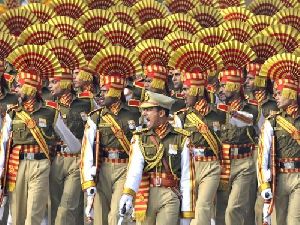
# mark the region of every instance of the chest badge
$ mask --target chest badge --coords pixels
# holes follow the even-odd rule
[[[178,150],[178,146],[179,145],[169,144],[169,154],[172,155],[176,155]]]
[[[39,127],[43,128],[47,127],[47,120],[43,118],[39,118],[39,119],[38,123]]]
[[[214,131],[217,131],[221,129],[221,125],[220,125],[219,121],[214,121],[213,123],[213,127]]]
[[[129,129],[134,130],[136,129],[136,125],[134,120],[129,120],[128,123]]]

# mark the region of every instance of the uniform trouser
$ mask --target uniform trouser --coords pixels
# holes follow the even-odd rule
[[[80,199],[83,195],[81,193],[81,188],[79,166],[80,158],[76,157],[68,157],[56,156],[52,163],[51,167],[50,176],[50,184],[51,212],[51,224],[60,225],[75,225],[78,221],[78,214],[80,206]]]
[[[195,212],[195,219],[192,220],[191,225],[211,225],[211,212],[214,211],[214,202],[216,195],[217,189],[219,184],[221,168],[220,167],[219,161],[213,161],[211,162],[195,162],[195,196],[197,196]]]
[[[255,167],[254,162],[252,157],[241,159],[235,159],[231,160],[231,171],[229,181],[229,187],[227,191],[219,190],[217,192],[217,208],[216,225],[244,225],[245,223],[247,213],[249,210],[249,196],[251,185],[256,176],[255,171]]]
[[[42,160],[20,160],[20,162],[17,175],[16,186],[13,192],[9,192],[10,209],[12,214],[13,225],[40,225],[43,218],[45,214],[46,206],[48,201],[49,189],[49,179],[50,163],[48,159]]]
[[[117,225],[119,217],[119,202],[122,195],[124,185],[126,177],[127,163],[116,163],[102,162],[99,173],[99,180],[97,184],[97,194],[95,195],[94,206],[94,210],[95,214],[94,219],[94,225]]]
[[[180,213],[180,202],[179,198],[170,188],[158,187],[151,187],[150,190],[149,195],[149,199],[147,207],[146,217],[144,221],[139,224],[144,225],[176,225],[179,219]]]
[[[262,225],[263,223],[263,213],[264,199],[262,198],[260,193],[258,191],[255,205],[255,219],[256,225]]]
[[[275,214],[277,223],[277,225],[300,225],[300,173],[279,173],[277,176],[277,180],[275,198],[275,206],[276,210]]]

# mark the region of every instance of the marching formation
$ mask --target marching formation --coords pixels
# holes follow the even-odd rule
[[[1,224],[26,225],[81,225],[85,224],[104,225],[136,224],[149,225],[300,225],[300,98],[300,2],[295,0],[254,0],[247,7],[243,0],[53,0],[21,2],[17,0],[6,0],[0,7],[0,184]]]

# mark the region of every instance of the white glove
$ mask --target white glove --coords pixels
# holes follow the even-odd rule
[[[87,218],[88,221],[92,221],[94,217],[94,212],[93,208],[94,198],[96,193],[96,189],[95,187],[91,187],[89,188],[88,188],[86,192],[87,192],[87,205],[85,209],[85,214]]]
[[[133,204],[133,196],[127,194],[123,194],[120,200],[119,209],[119,214],[125,216],[123,215],[128,215],[132,212]],[[124,210],[123,208],[125,204],[125,213]]]
[[[180,221],[180,225],[190,225],[191,221],[191,219],[183,218],[181,218]]]
[[[270,188],[268,188],[264,190],[261,192],[261,195],[264,200],[269,200],[273,198],[272,192]]]

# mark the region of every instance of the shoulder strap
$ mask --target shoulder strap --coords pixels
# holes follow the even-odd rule
[[[280,126],[291,135],[291,136],[300,146],[300,137],[298,129],[291,123],[283,117],[279,115],[276,116],[276,121],[279,126]]]
[[[128,155],[130,154],[130,143],[123,131],[120,127],[118,123],[116,121],[111,115],[107,114],[105,115],[102,116],[102,117],[105,122],[110,124],[112,125],[111,128],[115,136],[116,137],[123,148]]]
[[[196,114],[192,112],[187,115],[187,117],[192,123],[196,124],[198,130],[202,135],[205,139],[216,156],[220,155],[217,153],[219,152],[218,149],[219,149],[217,140],[215,138],[208,127],[207,126]]]
[[[34,138],[37,142],[43,152],[50,161],[49,150],[48,146],[45,140],[43,135],[42,135],[41,131],[36,124],[36,123],[27,113],[23,111],[18,111],[20,112],[16,112],[16,116],[18,116],[26,125],[29,129]]]

